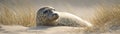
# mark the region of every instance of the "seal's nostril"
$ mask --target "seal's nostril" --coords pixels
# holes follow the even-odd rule
[[[57,17],[59,17],[57,13],[52,14]]]

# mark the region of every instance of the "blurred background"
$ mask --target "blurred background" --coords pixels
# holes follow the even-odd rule
[[[3,24],[7,25],[12,24],[20,24],[21,26],[21,24],[25,26],[31,26],[35,25],[34,22],[35,24],[35,20],[36,12],[37,10],[44,6],[49,6],[54,7],[57,11],[64,12],[68,12],[76,15],[86,20],[90,18],[92,16],[93,16],[94,13],[96,8],[97,7],[101,5],[103,5],[107,7],[110,6],[115,5],[119,5],[120,4],[120,0],[0,0],[0,23]]]
[[[92,31],[97,32],[97,31],[101,32],[99,31],[103,32],[107,31],[108,32],[102,34],[115,34],[120,32],[120,26],[119,28],[120,24],[120,0],[0,0],[0,25],[23,25],[21,26],[20,27],[18,26],[13,27],[15,26],[10,27],[12,26],[6,26],[2,28],[9,31],[7,31],[8,33],[12,33],[16,34],[15,32],[19,33],[19,31],[20,30],[20,33],[22,33],[21,30],[23,30],[27,28],[28,27],[31,27],[37,25],[35,24],[36,22],[36,13],[41,7],[45,6],[49,6],[54,7],[57,11],[62,12],[68,12],[72,14],[76,15],[85,20],[90,22],[94,25],[93,29],[88,29],[88,31]],[[61,33],[62,30],[66,30],[64,29],[72,31],[72,33],[74,34],[76,33],[80,33],[81,30],[82,29],[74,30],[79,32],[76,32],[73,31],[71,30],[76,28],[69,27],[71,28],[67,27],[61,27],[49,28],[47,27],[46,29],[42,27],[39,28],[38,26],[38,29],[42,30],[42,29],[46,31],[40,31],[41,34],[41,32],[44,33],[56,33],[54,34],[58,33],[57,31],[61,31],[59,33]],[[0,32],[1,30],[2,32],[3,33],[7,33],[3,31],[0,28]],[[28,32],[24,31],[25,34],[29,33],[31,32]],[[34,33],[35,34],[38,31],[34,31]],[[63,31],[62,33],[67,33]],[[112,30],[116,30],[117,31],[112,31]],[[26,27],[22,27],[24,26],[28,26]],[[19,27],[21,29],[19,29],[17,28]],[[31,31],[32,32],[33,34],[33,31]],[[71,32],[66,32],[69,33]]]

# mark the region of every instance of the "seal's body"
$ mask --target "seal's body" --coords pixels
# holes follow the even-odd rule
[[[50,7],[44,7],[40,9],[39,10],[37,13],[37,19],[36,17],[37,21],[36,19],[37,23],[36,22],[37,26],[71,26],[75,27],[86,26],[92,26],[92,24],[84,20],[83,20],[77,16],[74,15],[66,12],[57,12],[54,8]]]

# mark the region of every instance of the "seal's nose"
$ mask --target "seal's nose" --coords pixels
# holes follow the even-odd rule
[[[53,14],[58,16],[58,14],[56,13]]]
[[[59,17],[60,16],[56,13],[53,14],[54,19],[58,19]]]

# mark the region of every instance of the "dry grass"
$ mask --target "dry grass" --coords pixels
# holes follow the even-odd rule
[[[120,5],[115,5],[107,6],[101,5],[97,7],[95,8],[97,8],[95,14],[94,13],[95,16],[90,19],[90,20],[94,26],[95,29],[93,29],[97,31],[98,30],[104,32],[105,31],[109,31],[107,30],[114,28],[112,27],[116,27],[120,26]]]
[[[32,9],[32,7],[24,7],[26,8],[18,7],[10,7],[5,4],[0,4],[0,24],[7,25],[20,25],[27,26],[31,26],[35,25],[35,11],[36,10]]]

